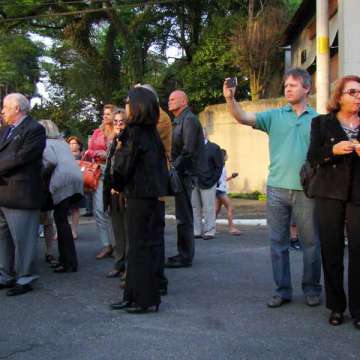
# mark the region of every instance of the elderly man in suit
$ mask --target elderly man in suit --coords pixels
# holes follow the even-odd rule
[[[42,156],[46,140],[45,129],[28,115],[30,105],[26,97],[18,93],[13,93],[6,96],[3,102],[2,114],[5,124],[0,130],[0,289],[8,288],[7,295],[12,296],[23,294],[33,289],[31,285],[38,277],[35,264],[36,254],[39,211],[42,199],[41,180]]]

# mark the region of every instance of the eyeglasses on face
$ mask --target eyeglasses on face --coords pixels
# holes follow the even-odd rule
[[[360,89],[359,89],[349,88],[351,89],[346,89],[341,93],[346,94],[347,94],[354,97],[359,97],[360,95]]]
[[[122,120],[118,120],[114,119],[113,122],[114,124],[121,125],[125,125],[125,122]]]

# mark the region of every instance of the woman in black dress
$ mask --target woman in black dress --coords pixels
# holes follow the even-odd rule
[[[126,221],[129,243],[128,264],[123,301],[110,305],[114,309],[124,309],[130,313],[143,313],[154,307],[157,311],[160,303],[159,279],[156,275],[156,266],[161,250],[161,241],[154,230],[156,226],[151,220],[155,211],[160,211],[158,198],[167,194],[168,174],[165,153],[156,126],[159,116],[159,106],[155,94],[144,88],[138,87],[130,90],[126,104],[126,110],[128,127],[118,136],[122,144],[121,148],[115,153],[113,171],[113,188],[120,192],[124,192],[127,201],[126,216]]]

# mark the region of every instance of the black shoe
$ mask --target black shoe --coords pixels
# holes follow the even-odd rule
[[[142,314],[147,313],[151,311],[152,311],[152,307],[144,307],[138,306],[134,305],[136,306],[132,306],[125,308],[125,311],[130,314]],[[159,304],[155,305],[154,304],[154,309],[153,311],[158,312],[159,308]]]
[[[7,291],[7,296],[15,296],[19,295],[24,294],[33,290],[31,286],[28,284],[23,285],[17,284],[14,287]]]
[[[110,308],[114,310],[118,310],[125,309],[131,306],[131,303],[127,301],[122,301],[118,302],[110,304]]]
[[[333,311],[330,315],[329,320],[328,320],[330,325],[334,326],[338,326],[342,324],[344,320],[344,317],[342,313]]]
[[[293,250],[297,251],[301,250],[301,246],[300,242],[298,238],[295,238],[290,240],[290,249]]]
[[[87,217],[92,217],[93,215],[93,213],[92,212],[88,212],[80,216]]]
[[[359,330],[360,330],[360,319],[354,319],[353,323],[355,328]]]
[[[277,308],[283,305],[284,304],[291,302],[291,300],[290,299],[286,299],[279,297],[281,296],[275,295],[268,301],[267,306],[271,308]]]
[[[0,290],[3,289],[9,289],[14,287],[16,283],[13,279],[12,281],[10,281],[6,283],[0,284]]]
[[[169,261],[163,266],[166,268],[185,268],[193,266],[191,261],[183,260],[178,260],[176,261]]]
[[[203,240],[210,240],[214,239],[214,236],[212,235],[204,235],[203,238]]]

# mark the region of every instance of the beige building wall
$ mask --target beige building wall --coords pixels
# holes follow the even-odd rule
[[[220,147],[226,149],[229,158],[226,164],[227,171],[229,176],[233,172],[238,172],[239,176],[228,183],[230,192],[237,192],[246,193],[256,191],[265,192],[269,162],[268,141],[268,136],[264,133],[247,126],[239,125],[231,116],[227,111],[225,104],[207,106],[204,111],[198,115],[203,126],[206,127],[210,141],[217,143]],[[285,99],[268,99],[255,102],[242,102],[241,104],[245,111],[255,112],[281,106],[285,103]]]

